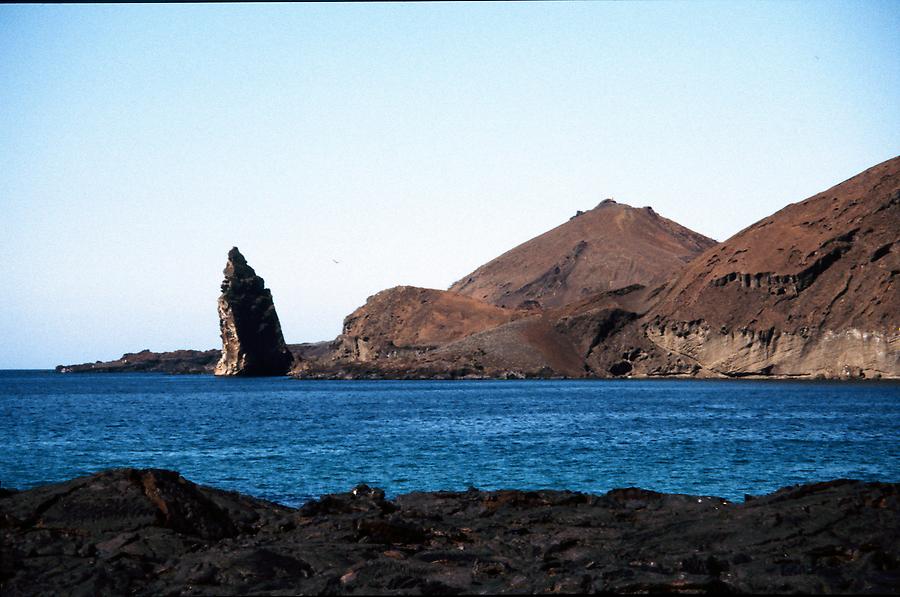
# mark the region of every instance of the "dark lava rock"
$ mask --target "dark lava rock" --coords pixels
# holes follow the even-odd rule
[[[738,505],[713,497],[662,494],[635,488],[614,490],[602,496],[560,491],[485,491],[413,493],[386,500],[383,491],[360,485],[349,493],[326,496],[296,510],[233,493],[196,485],[169,471],[124,469],[0,496],[0,593],[7,595],[62,594],[347,594],[649,592],[900,593],[900,485],[843,480],[792,487]]]
[[[254,272],[236,246],[229,252],[222,285],[222,293],[218,301],[218,308],[223,346],[221,358],[215,368],[215,375],[232,376],[256,376],[287,375],[293,362],[293,356],[286,346],[270,290],[264,287],[264,280]]]

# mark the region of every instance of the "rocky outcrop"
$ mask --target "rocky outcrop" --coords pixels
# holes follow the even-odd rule
[[[285,344],[271,292],[261,277],[257,276],[237,247],[233,247],[228,253],[228,261],[225,266],[225,278],[222,283],[222,293],[219,297],[219,326],[222,332],[222,356],[215,368],[215,375],[285,375],[290,369],[293,359]]]
[[[326,496],[295,509],[191,483],[172,471],[120,469],[21,492],[0,494],[0,593],[7,595],[62,594],[124,595],[211,594],[610,593],[896,593],[900,582],[900,485],[842,480],[790,487],[736,504],[716,497],[663,494],[635,488],[617,489],[601,496],[561,491],[484,491],[411,493],[387,500],[383,491],[361,485],[347,493]]]
[[[442,350],[463,340],[529,316],[533,313],[525,309],[505,309],[453,292],[407,286],[398,286],[369,297],[364,305],[345,318],[342,334],[333,342],[330,353],[313,355],[296,364],[292,374],[302,377],[413,377],[460,377],[470,374],[466,366],[443,361],[433,356],[443,354]],[[473,366],[468,368],[473,372],[478,370]]]
[[[267,376],[288,374],[294,359],[286,346],[270,290],[264,287],[264,280],[254,272],[236,246],[229,251],[227,263],[224,272],[225,277],[221,287],[222,293],[218,300],[218,306],[222,343],[222,355],[214,370],[215,375],[230,376]]]
[[[546,308],[560,308],[589,298],[597,294],[636,284],[653,287],[667,280],[695,256],[717,243],[712,240],[658,215],[650,207],[636,208],[610,200],[605,200],[592,210],[578,214],[567,222],[504,253],[453,284],[450,290],[497,305],[508,307],[535,306]]]
[[[64,373],[83,372],[153,372],[174,374],[189,373],[214,373],[218,375],[262,376],[287,374],[296,358],[301,359],[305,355],[320,356],[324,350],[329,350],[328,343],[285,344],[270,290],[265,287],[263,278],[259,278],[236,247],[229,252],[218,304],[218,309],[223,349],[206,351],[182,350],[167,352],[153,352],[146,350],[136,353],[128,353],[115,361],[56,366],[56,371]]]
[[[346,319],[344,332],[332,345],[332,354],[305,358],[293,371],[294,375],[305,378],[383,378],[406,379],[554,378],[613,377],[631,374],[632,367],[621,361],[634,359],[654,364],[646,375],[688,375],[694,372],[693,364],[683,365],[680,356],[665,366],[665,353],[641,336],[636,336],[630,324],[641,318],[662,290],[633,285],[628,287],[600,293],[559,309],[522,308],[503,309],[450,292],[402,287],[389,290],[370,298],[366,305]],[[642,350],[634,350],[635,340],[645,344]],[[645,375],[638,366],[634,374]]]
[[[399,286],[378,293],[368,298],[365,304],[345,318],[342,334],[337,338],[340,345],[338,357],[364,362],[401,356],[439,347],[481,331],[493,328],[523,316],[524,312],[500,308],[453,292],[407,286]]]
[[[179,350],[164,352],[154,352],[146,349],[136,353],[127,353],[117,360],[57,366],[55,370],[61,373],[152,373],[175,374],[212,374],[223,353],[218,348],[205,351],[189,350]],[[294,361],[321,358],[326,354],[331,355],[331,342],[317,342],[313,343],[287,344],[287,348],[291,353]]]
[[[662,350],[687,358],[711,374],[728,376],[769,375],[792,377],[900,377],[900,251],[900,158],[894,158],[808,199],[789,206],[751,226],[697,258],[674,280],[645,320],[646,337]]]

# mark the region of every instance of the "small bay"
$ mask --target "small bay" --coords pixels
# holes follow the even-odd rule
[[[301,381],[285,378],[244,379],[152,374],[59,374],[48,371],[0,371],[0,481],[3,487],[24,489],[114,467],[172,468],[193,481],[293,505],[364,482],[393,494],[415,491],[516,488],[549,488],[601,493],[617,487],[637,486],[658,491],[720,496],[734,501],[796,483],[844,478],[900,482],[900,385],[895,382],[846,383],[805,381],[689,380],[357,381]]]

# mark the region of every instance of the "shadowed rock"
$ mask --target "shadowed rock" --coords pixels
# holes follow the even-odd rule
[[[716,497],[664,494],[631,487],[597,495],[560,491],[485,491],[410,493],[388,500],[381,490],[360,485],[351,492],[326,496],[297,510],[234,493],[196,485],[172,471],[120,469],[43,487],[0,495],[0,595],[64,594],[122,595],[233,594],[615,593],[898,593],[900,576],[900,485],[842,480],[790,487],[737,504]]]
[[[285,375],[292,365],[293,357],[286,346],[270,290],[264,287],[264,281],[250,266],[235,246],[229,251],[227,264],[224,271],[225,277],[221,287],[222,293],[218,300],[218,308],[223,346],[221,358],[215,368],[215,375],[232,376],[270,376]]]

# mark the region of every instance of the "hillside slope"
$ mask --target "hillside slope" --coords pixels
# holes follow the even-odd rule
[[[713,240],[658,215],[650,207],[636,208],[606,199],[592,210],[578,214],[567,222],[516,247],[480,267],[451,286],[450,290],[497,305],[508,307],[534,305],[546,308],[557,308],[582,300],[598,293],[637,284],[651,286],[663,282],[699,253],[715,244]]]
[[[749,227],[696,259],[681,272],[648,316],[647,337],[660,348],[695,360],[700,367],[725,375],[775,374],[789,376],[900,376],[900,156],[873,167],[817,195],[791,205]]]
[[[460,339],[475,333],[501,325],[522,316],[524,312],[500,308],[453,292],[407,286],[398,286],[378,293],[368,298],[367,302],[345,318],[342,334],[336,340],[337,358],[348,359],[363,363],[382,359],[414,355]]]

